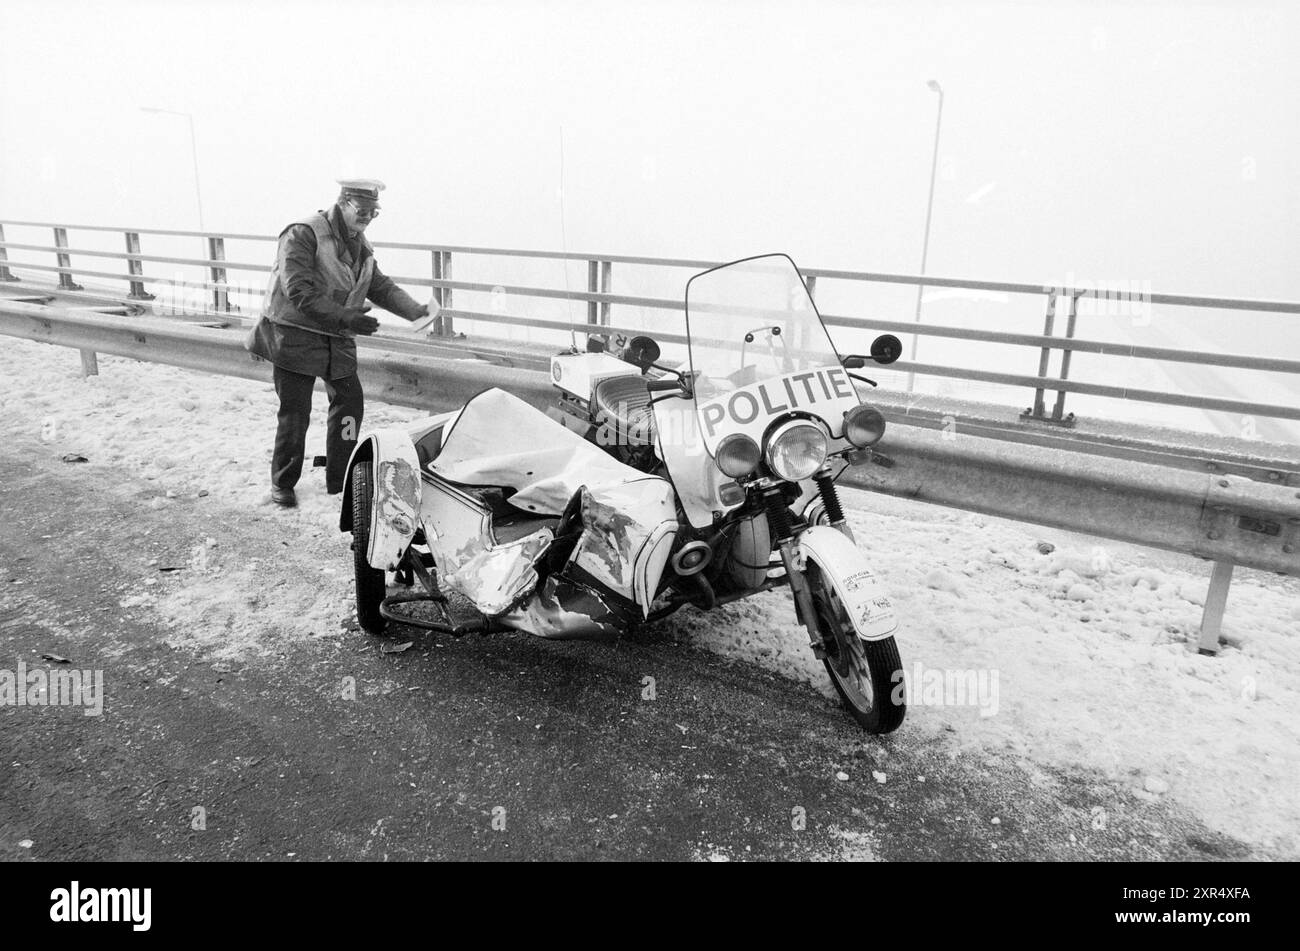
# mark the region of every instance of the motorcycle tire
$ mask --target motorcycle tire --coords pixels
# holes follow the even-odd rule
[[[372,568],[366,555],[369,544],[373,491],[371,464],[369,460],[360,460],[353,464],[351,475],[352,491],[352,530],[357,620],[361,627],[369,633],[379,635],[384,634],[386,622],[380,613],[380,606],[387,594],[385,570]]]
[[[907,712],[901,659],[895,638],[891,636],[879,640],[865,641],[858,636],[845,610],[839,593],[829,579],[813,561],[809,560],[806,576],[817,612],[819,629],[828,651],[835,651],[837,656],[824,658],[823,663],[838,695],[857,723],[868,733],[881,734],[892,732],[902,724]],[[846,665],[838,652],[846,648],[849,652]],[[847,674],[840,674],[839,666],[847,666]]]

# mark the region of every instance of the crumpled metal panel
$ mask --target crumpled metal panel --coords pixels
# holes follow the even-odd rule
[[[551,575],[521,608],[506,615],[502,619],[512,627],[550,639],[612,640],[626,628],[626,622],[600,591],[569,580],[562,575]]]
[[[368,560],[373,567],[393,570],[398,566],[416,530],[421,496],[421,486],[415,449],[406,432],[394,429],[377,430],[368,438],[374,443],[373,460],[374,480]]]
[[[426,483],[423,516],[429,546],[438,567],[440,579],[445,586],[464,595],[483,613],[490,616],[498,615],[529,593],[538,578],[534,565],[554,538],[548,526],[508,544],[496,545],[492,542],[490,512],[474,498],[452,487],[436,483]]]
[[[506,611],[536,585],[538,576],[534,564],[551,543],[554,535],[549,528],[542,528],[532,534],[503,546],[489,546],[480,539],[470,539],[452,554],[441,548],[442,556],[437,558],[443,584],[463,594],[485,615],[494,616]]]
[[[542,585],[520,608],[503,619],[512,626],[550,639],[610,639],[623,632],[635,617],[627,613],[638,603],[644,618],[665,563],[677,521],[671,486],[659,478],[644,478],[622,485],[580,490],[583,531],[563,570],[546,578]]]
[[[491,389],[474,396],[445,434],[442,449],[428,470],[439,477],[460,485],[497,486],[513,489],[510,504],[529,513],[558,516],[579,486],[616,486],[646,478],[645,474],[625,465],[513,395],[498,389]]]
[[[625,485],[581,490],[581,512],[584,529],[570,559],[598,582],[629,601],[636,600],[637,564],[649,556],[648,544],[665,523],[676,527],[676,512],[671,485],[658,478],[638,480]],[[657,577],[647,583],[651,590],[657,585]]]

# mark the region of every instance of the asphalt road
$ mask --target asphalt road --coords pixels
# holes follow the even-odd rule
[[[309,565],[275,515],[255,520],[210,498],[179,499],[158,510],[143,504],[158,490],[92,465],[64,465],[38,442],[14,441],[0,455],[0,669],[50,664],[40,654],[62,655],[80,669],[104,669],[106,698],[102,717],[69,708],[0,706],[0,857],[7,860],[252,859],[853,859],[1070,860],[1247,858],[1248,847],[1209,830],[1167,802],[1146,803],[1119,785],[999,755],[957,755],[958,743],[923,741],[907,726],[888,738],[866,737],[830,701],[806,685],[672,641],[666,623],[611,646],[553,643],[517,634],[451,640],[406,628],[410,650],[389,654],[353,624],[341,637],[289,644],[272,656],[231,663],[175,643],[164,623],[145,608],[119,606],[165,564],[187,558],[190,538],[220,537],[225,558],[279,560],[274,584],[321,584],[319,566]],[[646,676],[655,678],[655,699],[642,699]],[[1105,828],[1093,829],[1093,809],[1105,808]],[[344,698],[346,678],[354,678],[355,699]],[[332,584],[348,583],[346,562]]]

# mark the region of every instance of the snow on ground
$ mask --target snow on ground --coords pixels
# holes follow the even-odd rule
[[[1238,569],[1223,627],[1231,645],[1217,657],[1202,657],[1194,650],[1210,565],[1195,559],[887,497],[850,493],[850,519],[860,542],[892,591],[902,622],[899,637],[911,704],[904,730],[917,742],[942,741],[957,755],[1011,756],[1029,769],[1060,766],[1127,783],[1139,798],[1171,797],[1215,828],[1287,858],[1300,855],[1300,587],[1296,580]],[[82,380],[74,351],[6,338],[7,373],[0,380],[0,409],[7,432],[43,440],[53,459],[76,452],[91,460],[86,471],[135,483],[153,508],[205,493],[212,501],[284,527],[286,541],[317,553],[321,585],[277,572],[274,553],[224,551],[221,537],[197,540],[189,559],[210,570],[175,573],[175,582],[143,587],[128,602],[151,609],[169,624],[175,642],[221,658],[271,653],[282,640],[335,636],[352,610],[348,539],[337,531],[337,499],[325,496],[321,472],[304,472],[298,511],[282,512],[268,503],[268,469],[277,403],[270,384],[218,377],[102,356],[100,376]],[[673,635],[831,691],[826,675],[808,651],[786,595],[775,591],[703,615],[688,609],[669,621]],[[412,419],[416,412],[370,403],[365,428]],[[307,454],[323,453],[325,398],[318,392]]]

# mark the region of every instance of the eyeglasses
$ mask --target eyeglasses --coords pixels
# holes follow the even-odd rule
[[[349,204],[352,204],[355,210],[356,217],[361,220],[371,220],[378,217],[380,213],[379,208],[374,208],[367,210],[360,207],[355,201],[349,200]]]

